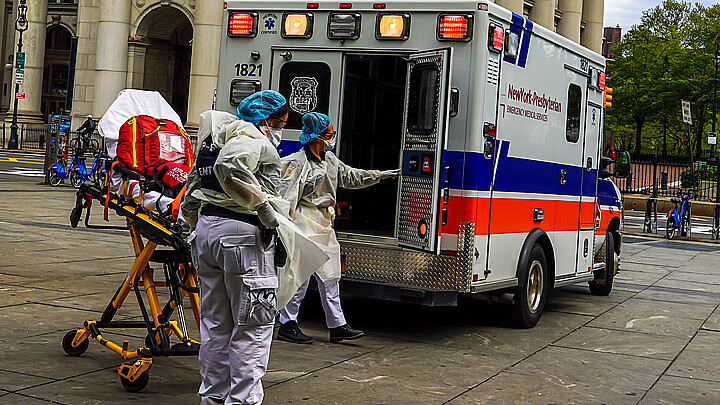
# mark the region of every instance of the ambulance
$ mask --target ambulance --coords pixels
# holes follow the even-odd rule
[[[588,283],[593,294],[610,294],[621,247],[621,195],[608,177],[629,175],[629,156],[624,150],[601,159],[603,110],[606,101],[604,57],[495,4],[481,1],[296,1],[228,1],[225,8],[215,108],[233,113],[241,99],[261,89],[274,89],[286,96],[291,110],[279,150],[284,156],[300,149],[301,116],[312,110],[330,115],[338,135],[335,153],[350,166],[371,169],[403,168],[401,178],[361,190],[339,190],[335,228],[342,247],[343,294],[432,305],[456,305],[461,294],[503,302],[509,321],[519,327],[530,328],[539,321],[550,289],[574,283]]]

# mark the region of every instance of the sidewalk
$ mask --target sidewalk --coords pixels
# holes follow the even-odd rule
[[[309,305],[303,307],[301,325],[317,341],[308,347],[274,341],[266,379],[266,404],[537,404],[560,403],[656,404],[660,402],[707,404],[720,402],[720,246],[691,242],[629,237],[624,240],[622,268],[610,297],[594,297],[581,285],[558,289],[551,296],[539,325],[531,330],[514,330],[504,325],[496,305],[480,304],[468,298],[455,308],[432,308],[375,301],[343,301],[351,326],[365,330],[367,337],[347,344],[330,344],[316,293],[308,295]],[[35,185],[28,182],[0,182],[0,257],[0,326],[2,330],[0,358],[0,404],[47,404],[128,403],[143,404],[198,403],[199,376],[196,357],[154,359],[148,387],[137,395],[124,391],[114,370],[121,362],[119,357],[93,341],[83,357],[67,357],[60,346],[63,335],[87,319],[97,319],[128,271],[133,258],[129,237],[123,232],[69,228],[68,216],[74,202],[74,190]],[[129,340],[131,348],[140,345],[146,333],[139,330],[116,330],[106,336],[116,341]],[[124,319],[139,319],[139,310],[132,299],[118,313]],[[101,223],[101,208],[95,204],[92,223]],[[122,225],[124,220],[111,212],[111,224]],[[198,337],[191,320],[191,336]]]

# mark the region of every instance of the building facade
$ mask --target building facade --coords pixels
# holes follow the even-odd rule
[[[19,120],[26,122],[44,122],[49,114],[72,113],[74,126],[89,113],[100,118],[122,88],[133,88],[159,91],[177,111],[190,130],[196,127],[200,113],[211,107],[215,90],[223,5],[221,0],[28,0],[28,28],[23,35],[23,50],[26,56],[23,84],[20,91],[25,93],[25,99],[19,100]],[[597,52],[601,52],[603,45],[603,18],[604,0],[496,0],[497,3]],[[15,28],[19,0],[5,1],[5,14],[0,23],[2,57],[5,62],[1,108],[8,121],[15,95],[13,60],[19,38]],[[71,91],[71,106],[67,105],[68,84],[74,76],[74,85]]]
[[[604,33],[601,54],[608,60],[614,59],[612,51],[618,45],[621,40],[622,36],[622,28],[618,25],[615,27],[604,27]]]

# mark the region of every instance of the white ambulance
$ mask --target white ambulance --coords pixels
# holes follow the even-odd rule
[[[312,2],[292,0],[226,1],[217,93],[216,108],[233,112],[241,99],[261,89],[275,89],[287,97],[291,110],[280,149],[283,156],[298,150],[302,114],[313,111],[329,114],[338,133],[337,156],[352,167],[383,169],[402,167],[402,178],[361,190],[339,192],[335,225],[342,247],[343,293],[431,305],[455,305],[460,294],[477,294],[489,299],[506,301],[509,319],[520,327],[533,327],[539,320],[550,288],[584,281],[595,294],[609,294],[620,248],[620,195],[601,161],[605,60],[601,56],[493,3],[465,1]],[[629,169],[628,152],[618,152],[614,175],[624,175]]]

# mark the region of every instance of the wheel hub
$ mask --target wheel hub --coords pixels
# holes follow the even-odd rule
[[[533,313],[536,312],[540,304],[542,297],[542,293],[544,286],[543,271],[542,266],[539,261],[536,260],[531,264],[528,277],[527,286],[527,302],[529,310]]]

